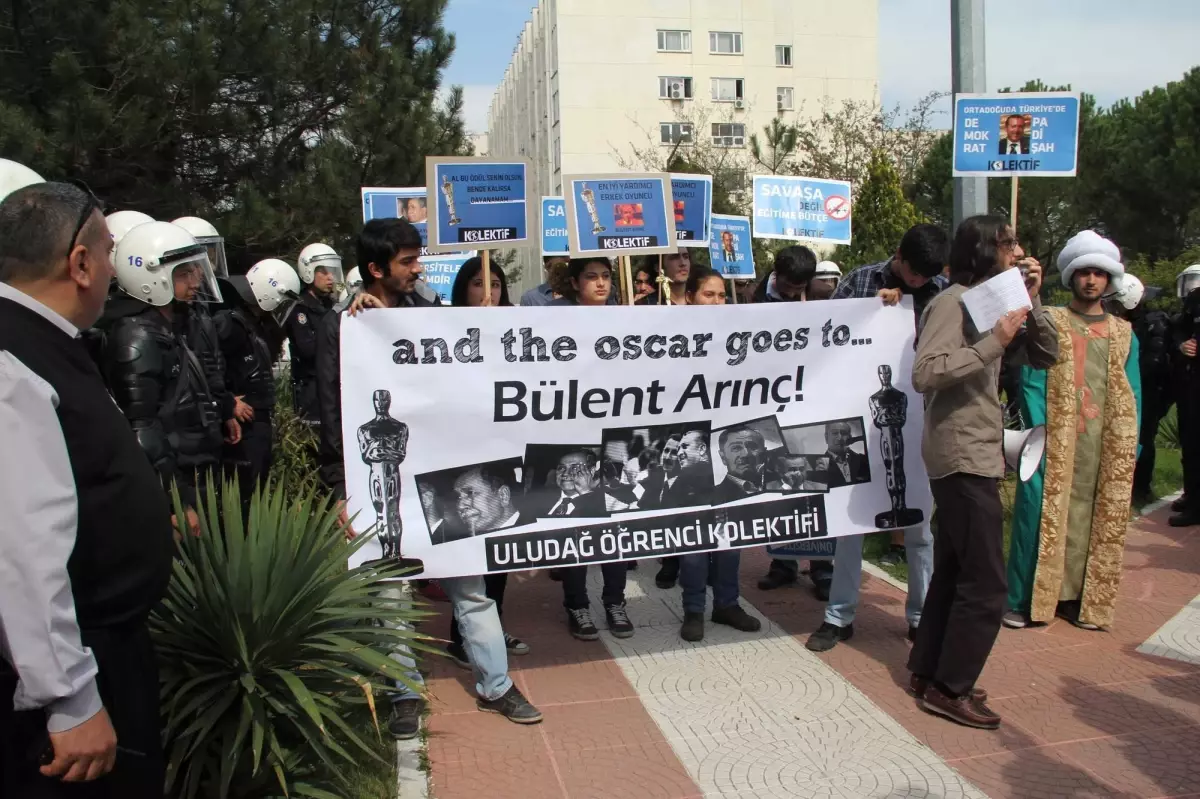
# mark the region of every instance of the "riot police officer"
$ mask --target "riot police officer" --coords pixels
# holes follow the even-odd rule
[[[219,413],[200,362],[177,332],[176,318],[187,312],[184,303],[193,299],[204,285],[210,290],[216,286],[205,248],[183,229],[164,221],[141,224],[126,233],[115,251],[114,264],[121,293],[111,298],[98,327],[103,332],[101,369],[110,391],[133,428],[139,443],[169,489],[172,482],[178,485],[184,504],[193,508],[210,474],[219,467],[222,441]]]
[[[1182,527],[1200,524],[1200,359],[1197,352],[1197,339],[1200,335],[1200,263],[1185,268],[1177,278],[1176,288],[1178,296],[1183,299],[1183,310],[1175,324],[1174,343],[1180,356],[1176,379],[1176,396],[1181,444],[1184,485],[1184,495],[1171,506],[1179,512],[1168,520],[1171,526]]]
[[[243,500],[248,499],[259,482],[269,474],[272,462],[273,425],[272,416],[276,400],[276,392],[273,368],[281,341],[280,328],[289,316],[300,295],[300,282],[296,271],[283,260],[267,259],[254,265],[245,276],[233,276],[226,281],[229,288],[223,295],[229,307],[215,315],[214,320],[226,366],[227,383],[237,402],[242,439],[239,445],[226,447],[225,464],[234,466],[241,485]]]
[[[312,426],[320,424],[320,411],[317,396],[316,371],[316,355],[317,333],[320,322],[333,308],[344,283],[341,258],[330,246],[320,243],[307,245],[300,253],[298,264],[299,276],[304,289],[285,326],[290,348],[293,401],[297,415]]]

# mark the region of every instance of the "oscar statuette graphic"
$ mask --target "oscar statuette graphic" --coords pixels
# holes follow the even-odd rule
[[[441,187],[441,191],[446,199],[449,216],[448,225],[456,225],[462,221],[456,215],[454,196],[454,188],[447,175],[443,177],[443,182]]]
[[[580,195],[584,202],[593,224],[593,234],[597,234],[606,230],[605,226],[601,224],[596,204],[595,195],[593,191],[584,183]]]
[[[921,509],[907,509],[905,500],[906,482],[904,467],[904,452],[903,429],[907,416],[907,396],[892,386],[892,368],[882,364],[878,369],[878,375],[882,385],[881,389],[870,397],[869,401],[874,424],[881,432],[881,447],[886,473],[886,484],[892,506],[891,510],[876,515],[875,524],[879,529],[892,529],[910,527],[923,521],[924,517]]]
[[[376,530],[381,544],[383,560],[398,560],[401,556],[402,522],[400,512],[400,464],[405,460],[409,431],[408,425],[390,416],[391,394],[386,390],[376,390],[373,394],[375,417],[359,427],[357,437],[362,459],[369,467],[369,494],[376,513]]]

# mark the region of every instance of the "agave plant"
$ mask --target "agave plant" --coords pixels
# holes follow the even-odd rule
[[[1166,449],[1178,450],[1182,448],[1177,412],[1173,406],[1161,420],[1156,439],[1156,446]]]
[[[381,757],[360,733],[373,720],[375,737],[380,735],[374,697],[386,693],[392,680],[406,681],[399,664],[388,656],[398,645],[435,652],[410,626],[426,613],[384,596],[385,581],[399,576],[397,569],[347,566],[347,557],[368,539],[344,540],[334,503],[311,490],[296,499],[278,485],[266,485],[253,496],[245,524],[237,484],[227,483],[219,500],[211,489],[199,510],[200,535],[183,534],[168,594],[150,622],[160,659],[169,793],[187,798],[221,799],[278,795],[334,799],[358,764]],[[185,518],[176,494],[176,518]]]

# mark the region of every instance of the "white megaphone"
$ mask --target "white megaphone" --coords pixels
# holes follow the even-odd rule
[[[1041,463],[1045,451],[1046,433],[1044,425],[1039,425],[1023,431],[1005,429],[1003,433],[1003,452],[1005,462],[1009,470],[1017,474],[1021,482],[1027,481],[1034,475]]]

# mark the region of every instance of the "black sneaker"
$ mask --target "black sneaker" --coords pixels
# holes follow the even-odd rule
[[[1030,620],[1028,616],[1018,611],[1010,611],[1006,612],[1002,618],[1002,625],[1011,629],[1023,629],[1030,625]]]
[[[395,740],[409,740],[415,738],[420,733],[421,718],[424,708],[424,701],[418,698],[412,698],[394,702],[391,716],[388,725],[388,730]]]
[[[744,632],[758,632],[761,628],[761,621],[747,613],[738,603],[724,608],[714,608],[711,618],[712,622],[729,626]]]
[[[880,559],[880,564],[894,567],[906,562],[906,547],[898,545],[892,545],[889,549]]]
[[[683,623],[680,630],[680,635],[683,640],[690,642],[697,642],[702,640],[704,636],[704,614],[701,612],[685,612]]]
[[[796,575],[779,570],[771,569],[765,576],[758,581],[757,585],[760,590],[774,590],[789,584],[796,582]]]
[[[472,666],[463,646],[452,642],[446,649],[446,653],[453,662],[461,668],[471,670]]]
[[[813,590],[814,596],[821,602],[829,602],[832,580],[827,581],[823,580],[821,581],[814,581]]]
[[[1190,508],[1185,508],[1182,512],[1172,516],[1167,520],[1170,527],[1187,527],[1200,525],[1200,510],[1194,510]]]
[[[579,640],[591,641],[599,639],[599,633],[593,621],[588,608],[567,609],[569,630],[572,636]]]
[[[543,718],[542,713],[523,696],[514,684],[503,696],[494,700],[477,699],[477,708],[482,711],[500,714],[516,724],[533,724],[540,723]]]
[[[548,571],[548,575],[551,580],[561,582],[563,579],[563,568],[553,568]]]
[[[625,602],[617,604],[605,605],[605,613],[609,629],[613,636],[619,638],[631,638],[634,633],[634,627],[628,615]]]
[[[679,560],[675,557],[671,557],[662,559],[662,564],[655,576],[655,583],[658,588],[666,590],[674,588],[677,582],[679,570]]]
[[[1183,495],[1172,501],[1170,505],[1171,510],[1177,513],[1182,512],[1187,509],[1189,503],[1186,495]]]
[[[916,642],[918,627],[909,625],[906,638],[907,637],[908,642],[912,643]]]
[[[841,627],[824,621],[817,631],[810,635],[806,643],[806,648],[814,652],[824,652],[830,650],[840,641],[848,641],[853,635],[853,624]]]
[[[525,655],[530,652],[530,648],[528,644],[513,636],[505,633],[504,638],[507,652],[512,655]]]

